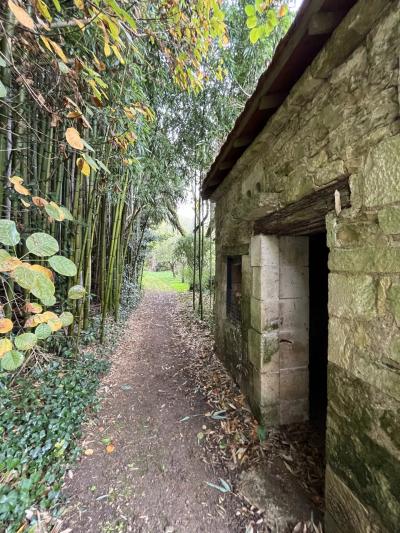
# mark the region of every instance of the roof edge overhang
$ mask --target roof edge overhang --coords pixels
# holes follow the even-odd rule
[[[224,143],[202,184],[202,196],[209,199],[221,184],[242,155],[255,139],[285,100],[292,88],[321,50],[333,32],[353,6],[357,3],[357,0],[304,0],[302,5],[290,29],[278,46],[271,62],[267,69],[260,78],[255,91],[249,99]]]

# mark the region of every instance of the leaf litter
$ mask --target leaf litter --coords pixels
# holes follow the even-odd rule
[[[249,519],[246,532],[272,531],[263,521],[263,513],[245,501],[235,489],[240,472],[256,466],[266,465],[275,458],[280,458],[284,467],[308,495],[315,507],[323,511],[324,505],[323,491],[324,485],[324,450],[319,433],[307,423],[295,424],[281,428],[264,428],[254,417],[244,397],[216,355],[214,339],[207,322],[193,316],[191,302],[187,296],[181,295],[179,316],[176,321],[175,328],[188,347],[187,364],[183,370],[187,377],[187,384],[193,392],[203,395],[210,407],[210,412],[203,415],[212,423],[204,427],[197,435],[197,441],[205,452],[205,461],[212,465],[223,466],[230,479],[229,483],[220,477],[220,484],[211,481],[206,484],[222,493],[233,491],[241,501],[242,507],[237,511]],[[322,525],[311,516],[309,520],[297,522],[288,529],[288,533],[323,533]],[[194,416],[202,416],[197,414],[185,417],[180,421],[185,421]]]

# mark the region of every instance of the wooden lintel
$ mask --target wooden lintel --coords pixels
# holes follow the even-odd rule
[[[308,28],[308,34],[311,36],[331,34],[338,24],[342,19],[345,13],[341,11],[336,11],[334,12],[322,12],[316,13],[311,17]]]
[[[249,136],[244,136],[242,137],[238,137],[233,143],[233,147],[236,148],[240,148],[249,146],[252,142],[254,138],[255,137]]]
[[[342,208],[346,208],[350,206],[350,192],[347,175],[338,179],[324,188],[315,191],[307,195],[298,201],[272,213],[256,221],[254,225],[255,234],[259,233],[277,235],[308,235],[325,230],[325,218],[327,213],[335,210],[335,191],[338,190],[341,196],[341,204]]]
[[[259,103],[259,107],[258,105],[259,110],[275,109],[279,107],[285,99],[286,98],[288,93],[284,92],[286,93],[275,93],[267,94],[261,97]]]

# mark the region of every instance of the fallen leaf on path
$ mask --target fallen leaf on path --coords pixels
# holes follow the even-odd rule
[[[113,453],[115,449],[115,446],[111,444],[107,445],[106,449],[107,453]]]
[[[84,452],[84,453],[86,456],[90,456],[93,455],[94,451],[93,449],[86,449]]]

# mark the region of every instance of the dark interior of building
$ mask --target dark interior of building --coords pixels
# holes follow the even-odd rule
[[[309,289],[310,305],[309,310],[310,314],[309,339],[309,377],[310,421],[316,428],[320,429],[323,436],[325,435],[326,414],[327,406],[327,374],[328,352],[328,249],[326,243],[326,232],[310,236],[309,241]]]

